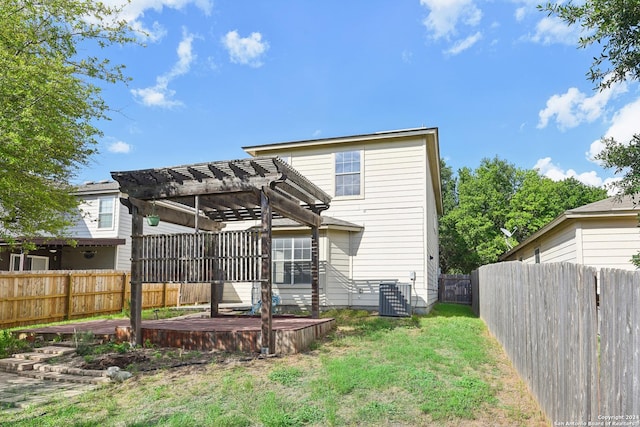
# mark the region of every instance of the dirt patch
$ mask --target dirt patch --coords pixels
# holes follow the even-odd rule
[[[218,351],[203,352],[199,351],[189,351],[173,348],[136,348],[123,353],[117,352],[112,352],[96,355],[80,356],[75,354],[57,358],[51,363],[92,370],[105,370],[111,366],[115,366],[133,373],[142,372],[150,372],[167,369],[186,368],[193,370],[204,369],[207,365],[219,363],[246,362],[256,359],[259,355],[229,353]]]

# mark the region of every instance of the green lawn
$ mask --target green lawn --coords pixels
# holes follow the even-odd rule
[[[428,316],[407,318],[382,318],[358,311],[344,310],[324,313],[338,320],[339,329],[308,353],[284,357],[248,360],[239,358],[202,367],[169,370],[138,376],[122,384],[112,384],[80,396],[76,402],[62,401],[0,416],[2,426],[246,426],[405,425],[462,425],[474,419],[476,424],[528,425],[544,423],[539,410],[515,375],[498,344],[487,334],[485,325],[465,306],[440,304]]]

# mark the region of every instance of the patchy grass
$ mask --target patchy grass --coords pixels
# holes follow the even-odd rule
[[[338,319],[338,329],[310,352],[286,357],[261,359],[237,358],[203,366],[165,370],[152,374],[139,374],[126,383],[109,385],[81,396],[76,403],[62,402],[40,405],[18,413],[3,414],[0,426],[56,425],[79,426],[198,426],[202,425],[219,426],[434,425],[544,425],[544,418],[511,367],[498,344],[488,334],[482,321],[474,317],[468,307],[453,305],[438,305],[430,315],[407,318],[381,318],[370,313],[350,310],[333,311],[326,314]]]

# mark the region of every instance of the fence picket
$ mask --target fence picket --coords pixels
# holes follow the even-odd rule
[[[0,272],[0,328],[4,328],[88,317],[100,314],[118,313],[127,308],[130,297],[130,276],[128,272],[109,270],[57,270],[37,272]],[[177,304],[179,283],[161,283],[159,284],[143,284],[143,304],[145,308],[163,307],[165,301],[169,305]],[[209,286],[199,287],[194,283],[195,290],[181,302],[187,304],[209,301],[209,292],[201,290]]]
[[[482,267],[471,274],[473,293],[472,305],[504,348],[520,375],[525,381],[552,423],[580,425],[601,421],[601,416],[636,417],[640,415],[640,297],[640,272],[608,269],[602,269],[599,276],[601,312],[598,316],[596,301],[596,273],[594,268],[569,263],[528,265],[518,262],[507,262]],[[600,346],[598,346],[598,330],[600,330]]]

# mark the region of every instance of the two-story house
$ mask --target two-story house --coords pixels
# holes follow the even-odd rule
[[[131,244],[131,218],[126,207],[119,202],[121,195],[118,183],[114,181],[87,182],[77,188],[77,196],[80,200],[78,215],[73,221],[73,226],[65,233],[74,241],[73,245],[67,240],[44,238],[34,239],[38,249],[23,254],[19,246],[11,250],[8,246],[0,247],[0,271],[53,270],[86,270],[101,269],[130,270]],[[161,222],[157,227],[147,227],[147,234],[184,232],[192,229]]]
[[[378,307],[378,286],[383,282],[403,283],[412,285],[412,304],[415,311],[427,311],[437,301],[439,248],[438,243],[438,217],[442,212],[438,131],[434,128],[419,128],[370,134],[243,147],[251,156],[278,156],[332,197],[330,209],[322,213],[323,223],[320,232],[320,304],[326,307]],[[274,220],[273,260],[273,285],[285,304],[310,305],[308,264],[311,258],[311,245],[309,230],[294,223]],[[237,294],[246,299],[246,294],[239,290]]]

